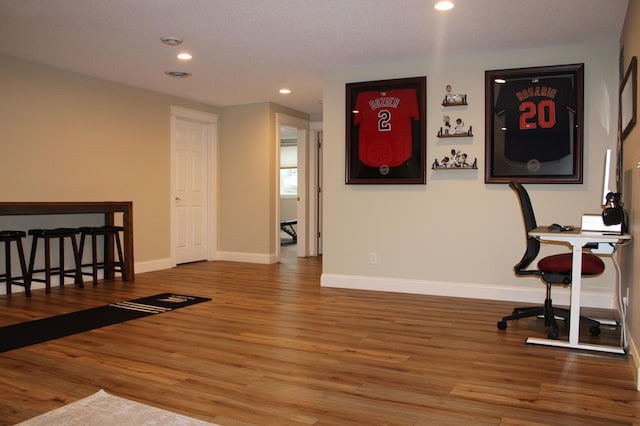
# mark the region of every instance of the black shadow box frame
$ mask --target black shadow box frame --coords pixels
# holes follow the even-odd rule
[[[346,184],[426,184],[426,76],[346,84]]]
[[[506,183],[513,180],[523,183],[560,183],[581,184],[583,177],[584,63],[563,65],[485,71],[485,183]]]

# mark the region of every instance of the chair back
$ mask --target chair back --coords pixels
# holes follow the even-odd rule
[[[537,227],[535,216],[529,195],[526,190],[519,182],[511,181],[509,184],[510,188],[515,191],[518,197],[520,204],[525,226],[525,235],[527,238],[526,250],[522,258],[514,267],[516,275],[541,275],[541,271],[537,270],[525,270],[538,255],[540,250],[540,242],[535,238],[528,235],[530,231]]]

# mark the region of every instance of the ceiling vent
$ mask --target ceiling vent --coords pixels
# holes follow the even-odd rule
[[[172,46],[177,46],[181,44],[182,44],[183,40],[177,37],[162,37],[161,40],[161,42],[167,45]]]
[[[178,71],[165,71],[165,74],[170,77],[178,79],[182,79],[190,77],[192,74],[188,72]]]

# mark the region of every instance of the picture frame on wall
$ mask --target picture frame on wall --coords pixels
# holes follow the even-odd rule
[[[507,183],[513,180],[523,183],[583,183],[584,63],[560,65],[485,71],[485,183]]]
[[[346,83],[346,184],[426,184],[426,76],[352,83]]]
[[[622,134],[621,132],[622,141],[626,138],[636,123],[637,117],[637,57],[633,56],[629,66],[624,76],[620,89],[620,106],[619,106]]]

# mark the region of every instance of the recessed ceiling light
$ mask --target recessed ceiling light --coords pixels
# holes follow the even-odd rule
[[[184,52],[183,52],[177,55],[177,57],[178,59],[183,60],[190,60],[192,59],[192,55],[188,53]]]
[[[165,71],[165,74],[173,78],[180,79],[186,78],[191,76],[192,74],[188,72],[176,71]]]
[[[453,8],[454,6],[453,2],[449,1],[438,1],[440,2],[436,3],[434,7],[436,10],[443,11],[449,10]]]
[[[167,44],[165,45],[176,46],[182,44],[183,40],[181,38],[175,37],[163,37],[160,39],[162,43]]]
[[[285,88],[282,89],[281,88],[279,92],[282,94],[290,94],[292,90]]]

